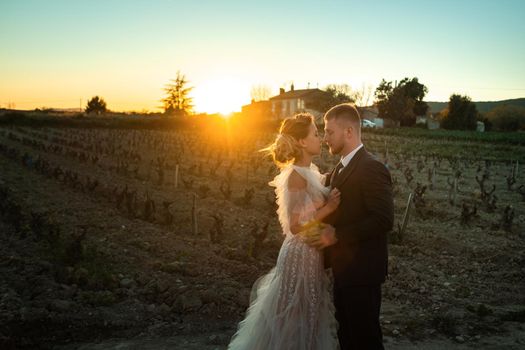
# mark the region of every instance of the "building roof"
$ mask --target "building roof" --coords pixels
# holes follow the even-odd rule
[[[247,108],[258,106],[263,106],[270,103],[269,102],[268,100],[253,101],[253,99],[250,103],[250,104],[243,105],[242,108],[248,107]]]
[[[269,100],[279,100],[292,99],[301,98],[314,94],[323,93],[325,92],[321,90],[316,88],[317,89],[309,89],[291,90],[280,94],[270,98]]]
[[[364,107],[357,107],[359,113],[361,117],[366,116],[370,117],[371,116],[377,117],[379,113],[379,112],[376,106],[366,106]]]

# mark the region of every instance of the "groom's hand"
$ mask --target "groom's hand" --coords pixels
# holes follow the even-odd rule
[[[320,235],[318,236],[316,240],[312,241],[311,241],[309,245],[320,250],[321,250],[336,243],[337,239],[335,235],[335,228],[330,225],[326,225],[326,227],[322,230]]]

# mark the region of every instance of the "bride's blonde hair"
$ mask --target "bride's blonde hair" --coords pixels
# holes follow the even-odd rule
[[[284,119],[280,127],[279,133],[273,143],[260,151],[271,155],[274,162],[277,166],[282,167],[298,159],[302,156],[302,150],[299,145],[298,141],[307,137],[310,131],[310,125],[313,123],[314,119],[312,115],[308,113],[300,113],[291,117]]]

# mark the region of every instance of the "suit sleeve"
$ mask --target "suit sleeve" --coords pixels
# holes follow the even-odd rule
[[[368,163],[362,181],[362,187],[364,203],[367,214],[358,221],[347,225],[336,227],[336,236],[339,242],[345,245],[351,245],[359,242],[377,238],[378,235],[387,233],[393,228],[394,209],[391,177],[389,172],[383,164],[375,160]]]

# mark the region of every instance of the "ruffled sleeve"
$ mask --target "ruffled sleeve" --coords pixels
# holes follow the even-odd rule
[[[312,219],[316,211],[316,207],[309,193],[305,190],[296,191],[292,191],[288,190],[289,194],[289,203],[288,208],[290,228],[296,225],[301,225],[307,222]]]
[[[277,200],[278,207],[277,211],[280,223],[283,230],[283,234],[291,234],[290,228],[298,224],[303,224],[312,219],[315,214],[316,208],[315,198],[312,196],[310,183],[305,190],[290,190],[288,187],[288,179],[294,168],[290,167],[282,170],[280,174],[276,176],[270,185],[275,187],[275,191]],[[301,171],[299,171],[300,175],[304,176]],[[308,182],[310,179],[306,178]]]

